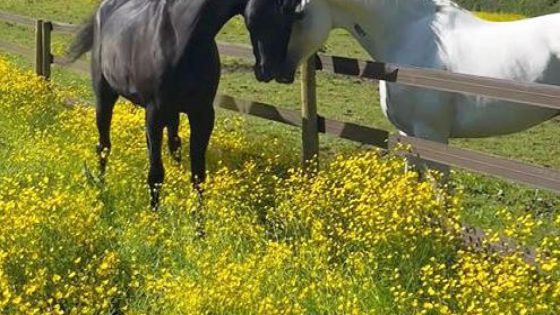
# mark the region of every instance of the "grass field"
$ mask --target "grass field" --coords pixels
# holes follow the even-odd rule
[[[507,209],[493,209],[503,224],[503,232],[521,245],[537,247],[536,266],[525,263],[521,249],[510,255],[493,254],[483,243],[476,251],[461,242],[460,223],[463,207],[460,194],[435,189],[431,182],[418,181],[415,173],[404,173],[404,161],[393,156],[382,156],[374,151],[348,153],[323,161],[322,171],[311,179],[297,171],[298,149],[290,138],[247,130],[244,118],[220,116],[209,151],[209,178],[203,212],[207,238],[195,239],[197,199],[187,180],[188,160],[177,166],[164,154],[167,173],[161,209],[157,214],[149,210],[145,182],[146,165],[142,110],[125,103],[118,106],[114,118],[113,149],[106,178],[100,178],[95,168],[93,108],[86,106],[65,107],[64,100],[81,92],[58,84],[48,85],[31,73],[24,73],[5,59],[0,57],[0,102],[4,115],[0,116],[0,160],[0,249],[0,313],[7,314],[329,314],[440,314],[475,313],[556,314],[560,307],[560,235],[560,214],[553,212],[514,214]],[[188,138],[188,126],[182,125],[181,137]]]
[[[394,272],[381,273],[380,277],[366,285],[375,284],[375,288],[364,286],[371,291],[359,289],[366,284],[357,281],[359,273],[353,274],[350,279],[332,271],[328,264],[323,266],[319,255],[308,260],[305,257],[291,257],[284,262],[269,262],[278,269],[262,269],[248,261],[219,261],[219,256],[243,255],[249,253],[260,262],[268,257],[266,253],[282,255],[286,248],[276,248],[277,244],[260,243],[260,247],[244,248],[248,243],[239,240],[246,236],[251,242],[264,242],[250,224],[239,224],[248,230],[240,236],[234,236],[241,231],[233,228],[228,220],[228,214],[237,220],[250,223],[259,218],[247,214],[250,209],[257,209],[262,206],[246,195],[228,195],[226,186],[217,185],[216,191],[227,194],[209,210],[214,216],[214,224],[233,229],[225,232],[216,225],[216,232],[223,232],[232,239],[211,239],[207,251],[215,251],[216,257],[205,256],[202,244],[185,245],[192,231],[184,210],[192,206],[192,197],[178,202],[176,194],[191,196],[185,188],[169,190],[168,207],[158,222],[155,217],[141,213],[146,197],[142,188],[146,164],[141,123],[137,113],[124,105],[115,125],[121,125],[125,137],[115,146],[112,187],[99,190],[94,177],[84,183],[84,163],[93,165],[92,148],[95,142],[91,113],[72,112],[89,133],[83,133],[76,139],[75,149],[60,144],[75,129],[67,129],[58,119],[70,117],[60,107],[47,116],[28,120],[5,117],[0,120],[1,131],[13,129],[16,124],[21,129],[53,130],[62,127],[65,131],[43,141],[35,149],[31,141],[38,140],[31,136],[17,140],[17,130],[0,138],[0,152],[9,161],[13,153],[9,148],[22,146],[21,156],[28,152],[34,162],[27,166],[24,160],[0,165],[1,178],[20,177],[15,174],[50,174],[48,177],[52,180],[66,174],[75,174],[76,182],[61,179],[53,186],[59,188],[61,209],[57,208],[48,219],[36,219],[53,231],[40,239],[66,240],[71,248],[76,245],[56,226],[56,219],[67,214],[68,209],[80,209],[75,222],[83,225],[79,228],[95,230],[94,248],[83,255],[89,255],[91,264],[103,265],[103,259],[120,266],[113,269],[122,273],[122,265],[129,269],[136,263],[127,260],[129,256],[141,260],[141,272],[154,276],[153,279],[143,278],[140,296],[135,296],[134,305],[127,305],[139,314],[158,304],[141,303],[143,298],[152,303],[156,300],[169,307],[179,300],[188,298],[182,292],[189,285],[210,297],[206,301],[189,302],[193,310],[208,309],[208,305],[224,303],[225,309],[211,309],[214,313],[243,312],[246,307],[219,299],[220,295],[239,298],[244,303],[260,304],[256,302],[275,294],[271,285],[294,280],[290,275],[282,274],[283,269],[297,269],[299,273],[311,273],[307,276],[308,283],[300,278],[297,280],[310,286],[325,285],[314,282],[331,277],[353,288],[345,295],[329,285],[317,289],[318,295],[299,300],[288,292],[283,297],[302,303],[305,311],[332,312],[341,305],[358,306],[357,310],[374,309],[377,312],[392,311],[411,313],[414,310],[442,307],[438,310],[443,313],[443,304],[453,310],[469,308],[456,299],[431,299],[429,294],[420,291],[429,279],[420,279],[421,266],[429,269],[444,264],[446,259],[458,262],[456,266],[467,273],[487,273],[490,283],[501,285],[505,278],[516,282],[512,291],[518,295],[509,296],[501,291],[504,297],[520,301],[514,313],[521,313],[522,307],[529,307],[529,295],[525,300],[519,294],[525,294],[520,288],[523,285],[530,287],[522,278],[508,278],[515,268],[533,275],[516,257],[487,266],[484,257],[459,252],[452,241],[447,246],[438,233],[434,242],[423,242],[418,237],[412,247],[427,245],[428,251],[441,251],[435,262],[429,263],[432,253],[413,253],[417,266],[402,266],[394,261],[384,261],[381,270],[404,269],[402,288],[392,288],[388,284],[401,283],[393,278]],[[459,172],[454,177],[454,185],[464,191],[463,203],[447,215],[435,208],[433,215],[452,218],[496,231],[511,234],[526,244],[542,245],[544,235],[553,235],[558,231],[549,227],[558,215],[560,197],[481,176]],[[296,166],[299,158],[299,130],[252,118],[241,118],[227,112],[220,112],[218,121],[220,126],[210,151],[210,170],[218,180],[238,182],[246,190],[261,188],[249,179],[262,173],[267,182],[272,168],[272,176],[285,177],[290,167]],[[328,117],[393,130],[378,108],[378,97],[375,83],[326,74],[318,74],[319,112]],[[484,140],[459,140],[454,143],[462,146],[553,167],[560,168],[559,121],[551,121],[521,134]],[[256,83],[246,61],[224,58],[225,71],[219,91],[232,95],[298,109],[299,86]],[[37,1],[4,0],[0,2],[0,10],[61,21],[81,22],[95,6],[94,1],[37,0]],[[338,175],[335,167],[344,167],[331,161],[336,154],[361,154],[366,148],[329,137],[321,137],[322,158],[327,169]],[[91,99],[88,78],[56,67],[53,82],[60,89]],[[366,58],[364,51],[344,32],[335,32],[324,49],[333,54]],[[78,247],[75,252],[53,248],[53,251],[73,258],[66,259],[62,267],[56,267],[55,255],[48,253],[46,261],[38,260],[37,264],[48,263],[49,278],[45,282],[56,288],[55,275],[72,273],[59,268],[69,268],[73,260],[80,256]],[[33,31],[0,22],[0,39],[32,48]],[[220,40],[247,44],[247,36],[240,20],[233,20],[220,35]],[[247,294],[241,285],[253,272],[271,273],[271,278],[261,278],[255,283],[263,288],[260,294],[246,299],[241,299],[241,293]],[[322,225],[341,218],[338,211],[354,199],[326,199],[334,204],[327,208],[335,213],[330,217],[323,213],[326,221],[320,221]],[[224,283],[233,283],[229,289],[219,284],[219,278],[204,277],[197,283],[196,272],[219,272],[221,268],[231,272]],[[118,285],[117,292],[138,292],[128,287],[126,278],[135,272],[107,276]],[[69,155],[65,158],[55,158],[47,167],[41,163],[45,158],[41,151],[54,154],[44,141],[55,141],[58,154]],[[165,163],[171,172],[169,186],[190,186],[183,181],[188,177]],[[32,201],[45,200],[50,185],[39,186],[40,192],[32,192],[37,199],[30,199],[26,204],[33,207]],[[62,51],[70,38],[55,34],[55,50]],[[383,175],[384,173],[369,172],[360,159],[355,161],[364,177]],[[405,235],[403,231],[367,230],[371,233],[394,235],[395,241]],[[8,59],[23,69],[29,69],[30,61],[11,56]],[[305,248],[309,239],[288,244],[288,250]],[[297,264],[315,263],[323,270],[297,269]],[[130,195],[126,183],[116,179],[126,178],[133,183],[136,192]],[[407,260],[399,246],[391,249],[396,258]],[[429,287],[444,296],[443,285],[430,282]],[[74,200],[64,193],[67,186],[82,198]],[[162,259],[168,270],[154,273],[160,262],[152,259]],[[260,196],[268,200],[279,197],[265,190]],[[449,276],[438,274],[445,279],[455,279],[453,270],[444,270]],[[103,209],[97,209],[88,199],[102,201]],[[290,303],[273,300],[270,305],[277,308]],[[18,281],[8,279],[8,283],[21,283],[28,276],[23,272]],[[380,261],[381,256],[369,257],[359,263]],[[510,19],[519,17],[486,15],[493,19]],[[231,207],[231,213],[221,213],[228,203],[236,204]],[[368,178],[361,178],[360,187],[369,187]],[[98,216],[84,223],[88,211]],[[216,267],[201,265],[204,260],[216,263]],[[295,185],[304,191],[309,188],[303,182]],[[345,303],[328,303],[335,296]],[[246,168],[253,162],[259,166],[251,171]],[[504,274],[493,271],[495,266],[506,270]],[[210,285],[220,288],[215,292],[206,291]],[[11,260],[0,253],[0,263]],[[280,204],[297,195],[285,195]],[[286,290],[296,290],[298,295],[303,293],[287,284]],[[340,243],[350,247],[357,245],[349,241]],[[196,256],[199,260],[185,258],[185,254]],[[240,296],[232,295],[231,290],[240,290]],[[309,201],[321,204],[319,196]],[[477,300],[466,292],[463,298]],[[399,301],[398,294],[402,293],[408,296]],[[2,195],[4,203],[12,193]],[[83,234],[77,239],[89,243]],[[465,263],[479,264],[480,270]],[[41,209],[49,212],[49,202]],[[541,310],[543,314],[553,314],[551,310]],[[550,267],[558,277],[557,266]],[[500,305],[507,305],[506,299],[499,300]],[[21,259],[38,252],[27,252]],[[344,312],[352,312],[352,307],[343,308]],[[151,241],[142,248],[144,238]],[[426,197],[436,192],[423,191]],[[44,255],[50,248],[40,248]],[[124,143],[135,143],[130,149]],[[0,272],[0,285],[5,276]],[[47,288],[48,295],[57,293]],[[45,103],[36,104],[44,110]],[[364,195],[354,191],[356,198]],[[394,221],[382,221],[390,226]],[[29,214],[38,215],[31,208]],[[412,189],[421,189],[412,183]],[[296,206],[306,207],[306,202]],[[179,306],[172,311],[179,313]],[[37,228],[37,234],[45,229]],[[0,295],[0,307],[4,296]],[[380,252],[387,254],[386,247]],[[356,270],[344,269],[345,273]],[[32,181],[41,181],[33,176]],[[455,287],[460,292],[464,287]],[[249,200],[238,200],[239,196]],[[21,241],[30,240],[22,236]],[[269,162],[265,161],[279,154]],[[256,233],[250,237],[246,233]],[[296,265],[286,265],[287,261]],[[46,128],[52,122],[52,128]]]
[[[463,219],[473,224],[486,227],[501,226],[492,213],[496,206],[510,206],[517,209],[535,208],[539,211],[553,209],[560,205],[560,198],[545,192],[528,189],[522,186],[509,184],[489,178],[460,172],[455,178],[456,185],[464,188],[467,193],[467,205]],[[325,116],[341,120],[394,130],[380,110],[376,85],[368,81],[348,78],[320,73],[318,79],[319,112]],[[560,168],[560,138],[559,121],[553,120],[524,132],[509,136],[484,139],[468,139],[453,141],[456,145],[552,167]],[[262,84],[255,81],[246,61],[224,58],[225,73],[220,86],[220,92],[244,98],[256,100],[295,109],[299,107],[299,89],[297,85]],[[0,9],[38,17],[48,17],[54,20],[77,22],[84,20],[95,6],[95,1],[81,1],[70,3],[61,0],[35,1],[33,6],[29,6],[20,1],[8,0],[0,3]],[[367,58],[365,52],[344,31],[335,31],[324,49],[329,53],[353,57]],[[293,140],[293,146],[299,146],[299,137],[296,130],[254,119],[248,118],[247,132],[271,134],[275,137],[285,137]],[[33,36],[32,30],[0,23],[0,38],[32,48]],[[241,19],[235,19],[220,33],[220,40],[238,43],[249,43]],[[73,84],[83,90],[86,97],[90,97],[87,78],[70,74],[63,69],[55,70],[55,81]],[[325,137],[321,140],[324,155],[347,150],[354,150],[359,147],[347,142]],[[53,38],[56,53],[63,52],[70,38],[59,34]],[[488,18],[504,20],[517,19],[518,15],[495,15],[489,14]]]
[[[458,0],[457,2],[463,6],[471,10],[499,12],[515,13],[527,16],[535,16],[553,13],[558,13],[560,10],[560,2],[556,0]]]

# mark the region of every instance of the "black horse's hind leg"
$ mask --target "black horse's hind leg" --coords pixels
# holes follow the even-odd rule
[[[172,114],[169,118],[169,121],[167,125],[168,137],[168,145],[170,153],[172,157],[176,162],[181,163],[181,140],[178,134],[180,121],[180,117],[178,111],[176,114]]]
[[[104,78],[100,78],[94,85],[96,96],[96,120],[99,136],[99,141],[96,149],[99,159],[99,167],[102,175],[105,173],[108,157],[111,150],[110,132],[112,116],[115,103],[118,97],[118,95],[107,83]]]
[[[164,170],[162,160],[161,152],[163,133],[163,129],[165,125],[160,109],[151,104],[146,107],[146,129],[147,141],[150,164],[149,168],[148,181],[150,192],[150,203],[153,210],[157,210],[159,206],[159,197],[164,178]]]

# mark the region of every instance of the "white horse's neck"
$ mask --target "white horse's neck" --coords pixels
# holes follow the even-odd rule
[[[472,23],[477,19],[470,13],[461,8],[453,2],[448,0],[322,0],[330,3],[334,28],[343,28],[350,32],[368,52],[372,58],[387,62],[405,62],[420,65],[414,60],[395,60],[395,51],[403,51],[403,43],[414,45],[411,41],[430,43],[435,43],[439,42],[438,38],[443,30],[449,30],[449,25],[457,23]],[[422,56],[415,54],[415,58],[422,61]],[[410,32],[416,28],[419,32]],[[430,49],[440,49],[435,46]]]

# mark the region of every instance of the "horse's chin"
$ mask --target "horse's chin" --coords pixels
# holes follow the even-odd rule
[[[271,82],[274,78],[275,77],[256,77],[256,78],[258,82],[267,83]]]
[[[254,74],[257,81],[267,83],[275,79],[275,76],[273,72],[269,71],[265,71],[264,72],[263,67],[256,65],[254,68]]]
[[[290,84],[294,83],[295,79],[295,76],[288,77],[280,76],[276,78],[276,82],[284,84]]]
[[[294,67],[284,67],[276,76],[276,82],[284,84],[292,84],[295,80],[295,71]]]

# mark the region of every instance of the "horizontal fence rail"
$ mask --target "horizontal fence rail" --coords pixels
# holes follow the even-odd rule
[[[441,70],[420,68],[388,63],[365,61],[341,57],[320,55],[316,58],[317,68],[335,73],[387,81],[410,86],[442,91],[481,96],[560,110],[560,86],[531,83],[454,73]]]
[[[37,20],[36,19],[24,16],[17,15],[10,13],[2,11],[0,11],[0,21],[13,24],[18,25],[33,27],[35,26]]]
[[[386,81],[415,87],[480,96],[489,97],[541,107],[560,109],[560,87],[548,85],[519,82],[446,72],[441,70],[425,69],[386,63],[366,61],[319,54],[314,59],[315,69],[332,73]],[[469,150],[461,149],[430,141],[410,137],[392,136],[386,131],[350,123],[341,122],[316,115],[317,131],[338,137],[386,149],[390,144],[401,143],[411,145],[412,154],[423,159],[501,178],[560,193],[560,172],[550,169],[526,164]],[[302,112],[280,108],[267,104],[237,99],[229,96],[221,95],[216,98],[214,106],[302,128]],[[245,59],[254,59],[251,47],[240,45],[218,43],[220,53],[231,57]],[[33,26],[38,22],[34,19],[0,12],[0,21],[22,25]],[[0,48],[18,54],[28,57],[32,55],[26,48],[0,41]],[[55,22],[50,24],[53,31],[73,33],[80,29],[77,25]],[[83,61],[77,61],[68,68],[81,72],[89,72],[89,64]],[[52,64],[67,65],[68,61],[65,57],[52,56]]]
[[[0,21],[4,21],[4,22],[23,26],[34,27],[36,23],[37,19],[25,16],[17,15],[10,13],[5,12],[0,10]],[[53,31],[67,33],[73,33],[79,30],[81,27],[73,24],[58,22],[50,22],[53,26]]]
[[[501,178],[523,183],[537,188],[541,188],[555,192],[560,192],[560,172],[555,171],[548,168],[535,166],[474,151],[452,147],[448,145],[426,140],[412,137],[400,136],[391,136],[389,141],[392,148],[398,143],[410,146],[412,150],[409,155],[442,164],[460,168],[466,170],[495,176]]]

